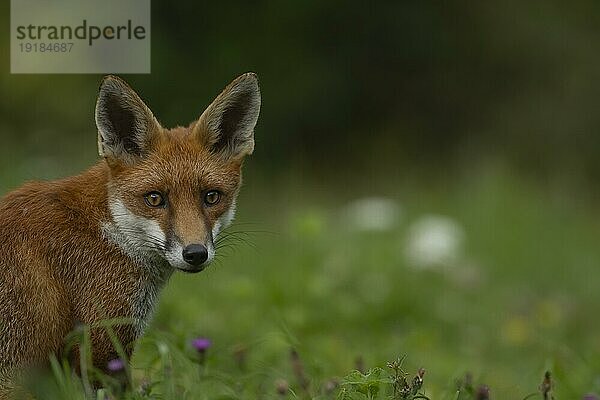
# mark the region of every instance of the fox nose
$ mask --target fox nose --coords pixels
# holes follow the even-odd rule
[[[205,262],[208,258],[208,252],[207,248],[203,245],[199,244],[190,244],[183,249],[182,255],[184,260],[188,263],[194,266],[199,266]]]

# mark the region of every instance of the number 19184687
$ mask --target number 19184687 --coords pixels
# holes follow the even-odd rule
[[[66,53],[71,52],[73,47],[74,43],[70,42],[52,43],[19,43],[21,53],[22,52],[28,53],[33,52],[41,52],[39,53],[48,52]]]

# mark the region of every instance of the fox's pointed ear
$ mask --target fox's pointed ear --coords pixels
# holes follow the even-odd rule
[[[197,136],[199,140],[213,152],[229,159],[240,159],[244,156],[253,152],[254,146],[254,129],[258,119],[261,105],[261,96],[257,78],[254,73],[247,73],[238,77],[225,88],[203,113],[193,128],[193,134]]]
[[[131,163],[148,152],[156,135],[160,132],[160,125],[150,110],[130,86],[121,79],[115,76],[106,76],[101,83],[95,111],[95,118],[98,131],[98,148],[100,156],[110,160],[116,160]]]

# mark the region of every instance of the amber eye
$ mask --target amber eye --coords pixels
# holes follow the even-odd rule
[[[220,199],[221,195],[220,192],[213,190],[206,192],[204,199],[204,202],[208,205],[214,205],[218,203]]]
[[[165,203],[164,196],[160,193],[155,191],[147,193],[144,197],[145,203],[150,207],[155,208],[164,207]]]

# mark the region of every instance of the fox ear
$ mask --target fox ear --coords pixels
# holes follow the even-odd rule
[[[257,78],[254,73],[247,73],[238,77],[227,86],[208,107],[200,117],[193,129],[193,134],[197,136],[202,143],[211,149],[211,151],[226,158],[239,159],[248,154],[252,154],[254,147],[254,129],[258,119],[261,103],[260,91]]]
[[[98,131],[98,147],[100,156],[109,159],[131,163],[148,152],[154,138],[160,131],[160,125],[150,110],[130,86],[121,79],[115,76],[106,76],[101,83],[95,111],[95,118]]]

